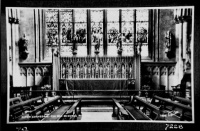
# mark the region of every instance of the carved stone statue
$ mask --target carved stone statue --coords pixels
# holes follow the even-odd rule
[[[114,78],[117,78],[117,65],[115,63],[114,68],[114,73],[113,71]]]
[[[100,36],[100,32],[99,31],[95,31],[93,35],[93,41],[95,44],[94,48],[95,46],[95,54],[98,54],[99,53],[100,43],[101,37]]]
[[[68,74],[70,79],[71,77],[72,79],[72,72],[73,74],[72,70],[73,71],[72,65],[70,65],[69,70],[69,74]]]
[[[81,77],[79,76],[80,72],[80,67],[81,66],[77,65],[76,72],[76,78],[77,78]]]
[[[99,66],[100,65],[96,64],[95,72],[96,78],[99,78]]]
[[[136,50],[137,48],[137,54],[140,55],[141,53],[141,49],[142,43],[148,42],[147,41],[147,30],[145,28],[141,27],[137,32],[137,38],[138,44]]]
[[[93,64],[91,67],[91,75],[93,79],[95,75],[95,68]]]
[[[88,78],[91,78],[91,69],[89,65],[88,69],[88,73],[87,74]]]
[[[132,78],[132,65],[130,65],[129,68],[129,78]]]
[[[100,78],[103,78],[103,68],[101,64],[99,67]]]
[[[117,41],[116,45],[117,45],[118,54],[121,54],[123,49],[122,48],[122,42],[121,37],[121,33],[119,33],[117,37]]]
[[[106,69],[106,74],[107,76],[105,77],[109,78],[110,76],[110,69],[109,64],[107,64]]]
[[[72,38],[73,38],[72,41],[73,45],[72,43],[72,50],[74,55],[78,54],[77,53],[77,46],[78,40],[78,36],[74,34]]]
[[[122,78],[125,78],[126,74],[126,72],[124,64],[122,64]]]
[[[84,78],[87,78],[87,65],[85,63],[84,68],[84,74],[83,72]]]
[[[66,70],[65,66],[63,64],[62,72],[63,70],[62,74],[62,78],[66,78],[65,74]]]

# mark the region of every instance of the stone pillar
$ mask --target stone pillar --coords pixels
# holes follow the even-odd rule
[[[18,63],[18,60],[19,62],[17,55],[18,57],[19,52],[18,48],[16,47],[18,47],[19,35],[19,9],[12,8],[14,9],[9,9],[9,23],[10,23],[8,27],[9,31],[10,34],[7,36],[11,36],[7,38],[11,40],[12,41],[9,41],[10,50],[11,56],[11,68],[10,68],[12,72],[11,74],[12,76],[13,82],[13,86],[17,86],[17,83],[20,81],[17,79],[19,76],[19,68],[16,63]]]
[[[188,61],[188,60],[186,61],[187,55],[188,55],[187,51],[188,49],[188,45],[191,46],[187,43],[189,42],[188,38],[189,38],[191,32],[187,29],[189,29],[189,21],[191,18],[191,10],[193,9],[187,8],[179,8],[174,10],[174,14],[176,26],[176,41],[179,48],[178,59],[179,76],[179,83],[180,83],[186,69],[186,64]]]

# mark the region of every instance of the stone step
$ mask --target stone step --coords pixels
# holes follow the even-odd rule
[[[82,107],[81,110],[81,112],[112,112],[113,110],[113,108],[111,107]]]

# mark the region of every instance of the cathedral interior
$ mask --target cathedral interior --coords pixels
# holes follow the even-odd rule
[[[192,64],[193,26],[193,7],[154,8],[15,8],[8,7],[6,10],[6,23],[8,62],[8,74],[9,78],[8,93],[8,122],[13,123],[18,122],[59,121],[149,121],[178,121],[191,122],[194,120],[193,101],[193,86],[191,78],[193,69]]]

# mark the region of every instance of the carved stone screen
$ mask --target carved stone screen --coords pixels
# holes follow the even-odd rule
[[[118,79],[122,78],[127,79],[135,79],[135,57],[89,57],[62,57],[61,60],[61,79]]]

